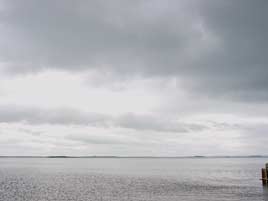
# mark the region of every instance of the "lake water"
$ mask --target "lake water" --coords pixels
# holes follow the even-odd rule
[[[233,158],[227,159],[196,159],[140,158],[93,158],[89,159],[73,158],[64,159],[54,158],[0,158],[0,201],[44,201],[48,200],[55,201],[92,201],[181,201],[256,201],[268,201],[268,194],[262,186],[260,179],[260,170],[268,160],[259,158],[238,159]]]

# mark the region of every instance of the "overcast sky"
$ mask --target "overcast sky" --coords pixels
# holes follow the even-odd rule
[[[163,156],[216,155],[235,155],[268,154],[268,22],[268,0],[201,0],[89,0],[48,0],[44,1],[30,0],[0,0],[0,155],[78,155]]]

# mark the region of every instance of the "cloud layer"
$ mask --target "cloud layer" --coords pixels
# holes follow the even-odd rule
[[[196,90],[205,90],[213,95],[236,97],[245,100],[267,100],[266,90],[268,84],[266,80],[268,73],[266,66],[267,62],[266,53],[268,49],[266,40],[268,29],[265,22],[267,3],[263,1],[253,2],[249,0],[232,2],[216,1],[197,2],[193,1],[174,1],[170,0],[165,2],[159,1],[114,1],[109,3],[105,1],[93,1],[89,2],[81,1],[48,1],[42,2],[30,1],[26,3],[18,1],[2,1],[3,8],[0,15],[1,33],[0,49],[1,61],[6,63],[5,70],[16,73],[25,72],[37,72],[46,69],[61,69],[75,71],[91,69],[101,69],[125,74],[134,73],[143,74],[147,76],[167,76],[174,75],[184,82],[187,87]]]
[[[207,128],[203,125],[194,123],[182,123],[175,119],[161,118],[154,115],[142,115],[134,114],[130,113],[118,116],[112,116],[101,114],[82,112],[78,110],[67,108],[52,109],[48,110],[33,108],[24,108],[16,106],[10,106],[6,105],[4,106],[0,106],[0,123],[24,123],[32,125],[41,125],[45,124],[60,125],[67,125],[65,126],[74,125],[107,128],[117,127],[145,131],[165,132],[186,133],[192,131],[200,131]]]
[[[268,27],[266,22],[268,3],[264,1],[238,0],[234,1],[212,0],[203,1],[189,0],[169,0],[127,1],[123,0],[107,1],[102,0],[84,1],[58,0],[36,1],[0,0],[0,128],[6,126],[17,134],[9,139],[2,136],[3,142],[24,141],[30,155],[32,143],[39,140],[37,136],[28,138],[26,133],[40,133],[43,142],[52,149],[55,139],[61,142],[61,153],[69,153],[73,145],[75,151],[81,141],[85,141],[97,144],[92,150],[83,143],[80,148],[95,153],[119,153],[123,150],[131,155],[135,155],[139,151],[130,144],[139,146],[140,154],[152,153],[156,155],[161,153],[161,141],[170,145],[169,154],[183,152],[183,142],[193,149],[190,153],[214,153],[237,152],[243,153],[268,151],[256,135],[257,131],[267,132],[266,118],[268,95],[267,41]],[[147,142],[158,142],[150,151],[140,140],[140,136],[149,136]],[[34,129],[49,126],[49,136],[42,138],[46,133]],[[12,143],[2,152],[15,153]],[[261,149],[249,146],[250,139],[260,145]],[[71,127],[83,127],[87,132],[79,130],[67,131]],[[213,148],[208,141],[212,138],[218,146]],[[204,136],[196,145],[191,139],[198,140],[198,136]],[[54,133],[62,133],[61,137],[52,137]],[[102,141],[111,145],[104,149]],[[20,133],[25,134],[27,140],[23,140]],[[119,144],[129,144],[124,149]],[[92,128],[95,133],[101,133],[92,136]],[[42,153],[49,153],[45,148]],[[226,137],[221,135],[226,131]],[[249,129],[246,124],[252,125]],[[17,130],[18,123],[21,127]]]

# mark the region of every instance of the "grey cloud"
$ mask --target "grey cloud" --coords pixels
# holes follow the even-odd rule
[[[45,132],[43,131],[38,131],[26,128],[19,128],[18,131],[20,132],[24,132],[30,134],[34,136],[39,136],[43,133]]]
[[[30,124],[48,124],[71,125],[78,125],[109,128],[113,127],[117,127],[137,130],[161,132],[185,133],[188,132],[196,132],[208,129],[206,125],[195,123],[186,123],[180,122],[175,119],[172,119],[155,115],[150,115],[130,114],[121,115],[117,117],[81,111],[67,108],[53,109],[42,109],[32,108],[13,106],[0,106],[0,122],[11,123],[24,122]],[[34,134],[31,130],[29,133]],[[23,131],[28,131],[24,129]]]
[[[115,136],[102,136],[104,135],[98,136],[92,136],[85,134],[71,134],[66,136],[65,135],[65,139],[73,141],[75,141],[87,144],[104,144],[108,145],[129,144],[129,143],[133,144],[130,139],[121,139]]]
[[[103,1],[92,1],[88,2],[84,1],[47,1],[43,2],[31,1],[24,3],[17,1],[12,2],[8,1],[4,1],[6,8],[1,14],[0,21],[2,25],[1,30],[3,37],[0,49],[2,60],[11,63],[8,70],[19,71],[37,71],[47,68],[60,68],[74,70],[89,68],[92,66],[102,67],[103,66],[109,67],[113,70],[125,71],[127,72],[132,71],[136,68],[147,71],[146,66],[153,66],[160,61],[153,61],[162,54],[160,58],[163,62],[168,61],[168,59],[184,49],[192,36],[192,25],[184,22],[185,14],[182,8],[174,2],[169,1],[174,7],[167,6],[161,1],[153,2],[133,1],[115,1],[111,2]]]
[[[25,122],[31,124],[62,124],[69,125],[67,124],[89,125],[93,125],[103,124],[106,117],[102,115],[91,113],[85,113],[72,109],[65,108],[55,109],[43,109],[31,108],[15,106],[10,106],[6,105],[0,107],[0,122],[12,123],[17,122]]]
[[[267,59],[268,45],[267,41],[268,27],[266,22],[267,16],[267,1],[263,0],[252,1],[248,0],[226,1],[219,0],[197,1],[175,1],[171,0],[165,1],[91,1],[38,1],[30,0],[26,2],[2,0],[4,7],[0,14],[0,61],[6,63],[6,70],[14,73],[23,72],[34,72],[49,68],[76,71],[87,70],[93,68],[124,74],[136,73],[145,76],[172,76],[178,78],[189,93],[194,93],[205,96],[255,102],[260,101],[267,101],[268,76]]]
[[[185,132],[188,132],[201,131],[208,128],[204,125],[197,124],[191,123],[183,123],[179,122],[176,120],[165,117],[165,116],[161,117],[154,115],[137,115],[129,113],[129,114],[122,115],[122,116],[117,119],[117,124],[122,127],[129,128],[137,130],[148,130],[164,132],[187,133]]]
[[[200,7],[199,12],[204,26],[218,38],[220,45],[215,50],[205,57],[199,59],[195,65],[200,67],[195,69],[191,73],[195,73],[193,84],[196,91],[204,91],[210,96],[216,95],[225,98],[233,97],[234,100],[253,101],[253,102],[262,100],[267,101],[268,76],[267,59],[268,45],[267,41],[268,27],[266,22],[268,5],[266,1],[259,0],[254,2],[249,0],[243,1],[222,1],[218,0],[214,1],[210,0],[199,4]]]
[[[215,129],[220,131],[233,130],[237,130],[244,129],[245,127],[245,125],[240,124],[236,123],[232,123],[220,122],[210,121],[209,123],[211,127],[211,128],[215,128]]]

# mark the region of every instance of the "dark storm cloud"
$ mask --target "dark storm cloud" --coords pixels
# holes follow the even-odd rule
[[[67,70],[78,71],[95,68],[127,74],[132,72],[150,76],[175,76],[192,92],[212,97],[232,98],[247,101],[267,101],[268,76],[267,59],[268,45],[267,41],[268,27],[266,22],[268,3],[264,0],[253,1],[249,0],[225,1],[221,0],[193,1],[63,1],[36,1],[30,0],[28,1],[1,1],[3,5],[0,14],[0,60],[5,63],[7,71],[16,73],[38,71],[48,68],[54,68]]]
[[[220,47],[205,57],[200,59],[197,64],[201,68],[195,68],[197,74],[193,77],[195,86],[199,90],[205,86],[208,90],[206,91],[214,94],[218,92],[218,95],[226,96],[227,95],[233,97],[251,101],[262,100],[267,100],[268,96],[266,92],[268,88],[268,70],[267,66],[268,62],[267,54],[268,50],[268,44],[267,40],[268,32],[268,26],[265,20],[268,16],[267,12],[268,2],[262,0],[252,1],[248,0],[244,1],[223,1],[218,0],[214,1],[208,1],[200,3],[200,15],[204,24],[219,40]]]
[[[174,119],[168,119],[164,117],[159,117],[151,115],[126,114],[118,117],[114,117],[100,114],[84,112],[77,110],[65,108],[55,109],[42,109],[13,106],[0,106],[0,123],[11,123],[24,122],[24,123],[41,125],[43,124],[74,125],[78,125],[98,127],[104,127],[115,128],[117,127],[131,129],[139,131],[171,132],[177,133],[181,133],[201,131],[209,128],[204,125],[196,123],[185,123],[179,122]]]
[[[26,2],[16,1],[3,1],[6,8],[2,11],[0,20],[1,28],[4,38],[1,42],[1,54],[2,60],[11,63],[8,70],[19,71],[38,71],[44,68],[62,68],[72,70],[84,69],[93,66],[101,67],[102,66],[109,67],[113,70],[132,71],[131,67],[140,68],[144,68],[151,67],[157,63],[152,62],[161,54],[165,54],[161,60],[166,60],[176,52],[181,50],[186,47],[192,35],[191,24],[185,23],[182,15],[178,11],[182,9],[172,1],[175,7],[173,8],[164,4],[160,1],[156,2],[132,1],[114,1],[110,2],[106,1],[45,1],[39,2],[30,0]]]

